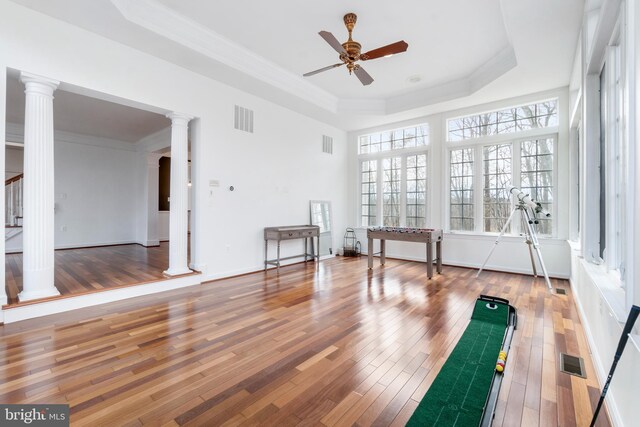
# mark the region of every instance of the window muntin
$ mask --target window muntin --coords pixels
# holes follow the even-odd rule
[[[363,226],[370,226],[377,225],[377,161],[375,160],[361,162],[361,222]]]
[[[447,120],[447,141],[460,141],[493,135],[513,133],[532,129],[558,126],[558,99],[548,101],[540,102],[527,105],[478,114],[471,115]]]
[[[383,225],[386,226],[396,227],[400,226],[401,186],[401,180],[402,176],[401,171],[401,157],[394,157],[392,158],[386,158],[382,160],[383,168],[382,170],[383,174]]]
[[[509,216],[511,208],[511,198],[509,190],[512,185],[512,144],[500,144],[483,147],[483,204],[484,220],[483,231],[488,232],[500,232]]]
[[[472,231],[475,229],[474,210],[474,192],[473,188],[474,166],[474,148],[451,149],[450,156],[450,229],[454,231]]]
[[[426,225],[426,195],[427,175],[426,154],[419,154],[406,157],[406,227],[424,228]]]
[[[408,148],[419,147],[428,145],[428,124],[422,124],[414,126],[395,130],[390,130],[372,134],[360,136],[358,140],[359,142],[359,154],[368,154],[384,152]]]

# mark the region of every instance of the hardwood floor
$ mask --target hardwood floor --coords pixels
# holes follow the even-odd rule
[[[335,258],[322,262],[318,271],[312,263],[283,267],[279,275],[274,271],[262,272],[183,289],[0,327],[0,354],[4,362],[0,369],[0,403],[70,403],[73,426],[206,425],[358,425],[401,426],[408,420],[467,325],[476,297],[482,293],[508,298],[518,309],[519,323],[508,359],[494,426],[587,426],[600,392],[581,325],[567,281],[553,280],[554,285],[567,289],[567,296],[548,293],[543,281],[515,274],[486,272],[476,281],[474,270],[444,266],[443,274],[428,282],[424,264],[392,260],[368,273],[365,258]],[[585,357],[587,380],[558,372],[558,351]],[[603,412],[599,426],[609,425]]]
[[[73,295],[165,279],[163,273],[168,267],[168,242],[161,242],[160,246],[147,248],[140,245],[133,244],[99,247],[59,250],[55,251],[55,284],[62,296]],[[5,280],[8,299],[8,305],[17,304],[17,295],[22,289],[22,253],[5,255]]]

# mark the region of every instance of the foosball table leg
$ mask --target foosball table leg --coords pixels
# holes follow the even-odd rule
[[[385,264],[386,258],[386,253],[385,255],[386,249],[386,241],[383,239],[381,239],[380,242],[380,250],[381,248],[380,257],[380,264],[383,265]]]
[[[373,244],[373,240],[372,238],[368,238],[368,269],[372,269],[373,267],[373,249],[374,251]]]

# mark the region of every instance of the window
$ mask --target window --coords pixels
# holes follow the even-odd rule
[[[407,175],[406,182],[407,187],[406,192],[406,226],[409,227],[421,228],[425,227],[426,209],[426,187],[427,179],[426,174],[427,170],[426,161],[426,154],[406,156],[406,171]]]
[[[395,157],[383,159],[383,225],[394,227],[400,226],[400,203],[401,191],[400,187],[401,183],[401,158]]]
[[[530,195],[532,199],[540,203],[547,212],[552,212],[553,194],[553,159],[554,141],[551,137],[542,139],[523,141],[520,146],[521,154],[520,166],[521,170],[520,189],[525,193]],[[539,234],[548,235],[552,235],[552,226],[550,218],[539,216],[537,231]]]
[[[493,135],[513,133],[532,129],[552,127],[558,125],[558,118],[557,99],[480,114],[471,115],[447,120],[448,141],[460,141]]]
[[[450,178],[449,223],[451,231],[471,231],[499,233],[509,217],[515,204],[509,191],[513,186],[518,187],[542,205],[545,210],[553,213],[554,179],[555,174],[554,157],[555,137],[543,137],[534,139],[450,150]],[[539,215],[536,230],[539,235],[553,235],[553,217],[547,218]],[[482,193],[479,200],[473,191],[476,177],[482,180]],[[513,228],[507,228],[506,232],[521,232],[519,221],[512,223]],[[474,158],[481,156],[482,162],[474,162]],[[482,206],[479,211],[476,206]],[[514,156],[518,156],[515,163]]]
[[[474,223],[474,195],[473,184],[474,162],[474,150],[470,148],[452,150],[450,154],[450,166],[451,170],[450,187],[450,230],[474,231]]]
[[[624,125],[625,103],[623,51],[620,45],[617,41],[616,44],[608,47],[606,61],[600,75],[600,144],[599,175],[600,191],[599,208],[599,256],[604,263],[608,271],[613,272],[618,276],[623,286],[625,282],[626,238],[624,231],[626,227],[626,202],[628,163],[628,144]],[[621,40],[620,34],[617,39]]]
[[[549,218],[542,215],[536,215],[537,223],[534,227],[539,236],[554,236],[554,204],[556,172],[555,167],[556,136],[546,134],[548,127],[558,125],[557,99],[497,111],[448,120],[449,135],[454,129],[457,140],[449,142],[449,202],[448,223],[450,231],[489,233],[499,233],[506,223],[515,205],[510,189],[515,186],[520,189],[553,215]],[[504,232],[518,234],[524,231],[518,215]],[[483,139],[469,141],[467,147],[459,147],[459,140],[495,134],[492,144]],[[529,131],[524,135],[536,135],[533,137],[512,138],[522,131]]]
[[[510,214],[511,206],[511,196],[509,191],[512,186],[512,147],[510,143],[483,147],[483,198],[484,226],[483,231],[488,232],[500,232]]]
[[[426,227],[427,185],[427,159],[428,125],[418,125],[401,129],[385,131],[374,134],[360,136],[358,140],[359,148],[361,199],[361,226],[365,227],[382,225],[396,227],[403,226],[421,228]],[[376,203],[379,199],[383,203]]]
[[[427,125],[420,125],[416,126],[397,130],[385,131],[379,133],[361,136],[359,138],[359,153],[363,154],[383,152],[407,148],[427,146],[428,140],[428,129]]]
[[[361,164],[361,195],[362,199],[361,210],[361,222],[363,226],[372,226],[377,224],[377,190],[376,186],[377,178],[377,161],[373,160],[374,161],[363,161]]]

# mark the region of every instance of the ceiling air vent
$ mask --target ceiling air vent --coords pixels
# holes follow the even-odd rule
[[[325,135],[323,135],[322,146],[322,151],[323,153],[332,154],[333,152],[333,138]]]
[[[253,110],[250,110],[246,108],[235,105],[234,127],[235,129],[251,133],[253,133],[253,128],[254,114]]]

